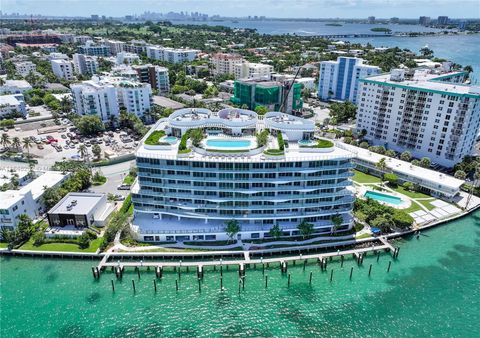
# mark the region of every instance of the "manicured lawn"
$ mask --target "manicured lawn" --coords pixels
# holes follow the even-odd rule
[[[132,185],[134,183],[135,177],[131,175],[128,175],[124,178],[123,183],[123,184]]]
[[[8,243],[4,242],[0,242],[0,248],[7,248],[8,247]]]
[[[354,175],[352,179],[356,182],[359,183],[381,183],[381,179],[378,177],[366,174],[360,171],[356,170],[354,170]]]
[[[405,209],[400,209],[406,212],[408,214],[412,212],[419,211],[419,210],[423,210],[419,205],[414,202],[412,202],[410,207],[409,207]]]
[[[419,200],[418,202],[428,209],[428,210],[432,210],[436,207],[429,202],[431,202],[435,201],[434,200],[434,199],[430,200]]]
[[[19,249],[23,250],[46,251],[54,251],[77,252],[92,252],[92,253],[96,252],[100,245],[102,238],[98,238],[90,242],[90,246],[85,249],[80,249],[77,244],[69,243],[47,243],[40,246],[34,246],[32,240],[30,240],[21,246]]]
[[[411,198],[430,198],[431,196],[420,192],[410,191],[408,191],[401,186],[395,187],[397,188],[389,187],[399,193],[403,194]]]
[[[355,237],[355,239],[359,239],[370,238],[371,236],[371,234],[365,233],[363,234],[362,234],[358,236]]]

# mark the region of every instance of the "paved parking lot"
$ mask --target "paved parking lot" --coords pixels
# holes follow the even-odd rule
[[[79,145],[85,144],[92,160],[93,158],[92,148],[93,144],[98,144],[102,150],[102,158],[124,155],[132,152],[138,143],[124,131],[119,130],[111,132],[106,132],[94,137],[83,137],[75,132],[71,124],[55,125],[52,120],[39,122],[17,125],[15,129],[10,129],[8,132],[9,138],[18,137],[22,139],[26,137],[31,137],[35,138],[36,142],[30,150],[31,155],[38,160],[39,164],[51,165],[56,161],[72,159],[79,159]],[[59,128],[63,128],[63,130],[57,131],[52,130]],[[52,141],[47,140],[47,138],[52,139]]]

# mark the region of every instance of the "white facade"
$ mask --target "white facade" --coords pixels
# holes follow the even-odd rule
[[[273,71],[273,66],[259,63],[242,62],[233,66],[235,79],[264,79],[269,80],[271,79],[271,75]]]
[[[20,75],[24,77],[31,73],[36,71],[36,66],[33,62],[27,61],[23,61],[25,62],[19,62],[14,64],[15,66],[16,72]]]
[[[235,74],[234,65],[241,64],[244,60],[242,56],[237,54],[217,53],[212,56],[211,61],[214,67],[213,72],[214,75],[231,74]]]
[[[147,46],[146,49],[147,57],[151,59],[159,60],[171,63],[177,63],[193,61],[196,58],[199,51],[191,49],[180,49],[168,48],[160,46]]]
[[[315,78],[310,77],[306,77],[304,78],[299,78],[294,81],[297,83],[298,83],[302,84],[305,89],[311,91],[315,90]]]
[[[116,86],[119,105],[126,108],[127,112],[136,114],[137,116],[141,117],[147,112],[149,112],[151,108],[152,92],[150,84],[129,81],[123,80]]]
[[[6,227],[12,229],[18,225],[18,217],[22,214],[28,215],[31,219],[35,219],[41,216],[45,210],[45,205],[42,197],[46,188],[55,187],[59,186],[67,176],[59,172],[47,171],[37,178],[25,185],[20,187],[19,190],[8,190],[0,193],[0,199],[1,203],[0,210],[0,227],[2,228]]]
[[[330,99],[346,101],[357,103],[359,80],[363,78],[381,73],[381,69],[379,67],[362,64],[364,59],[352,57],[340,57],[335,61],[324,61],[320,62],[319,76],[318,97],[323,100],[330,100]]]
[[[55,59],[50,61],[51,62],[52,70],[55,76],[58,78],[69,80],[75,80],[73,63],[71,61]]]
[[[119,107],[116,89],[114,85],[91,80],[93,81],[85,81],[80,84],[72,84],[71,86],[73,101],[76,113],[82,115],[98,115],[103,122],[109,122],[113,117],[117,117],[119,114]]]
[[[10,114],[17,113],[21,113],[22,115],[26,115],[26,108],[23,94],[15,94],[11,95],[0,95],[0,117]]]
[[[366,130],[365,138],[375,145],[382,145],[399,152],[406,150],[410,151],[415,158],[427,157],[433,162],[446,167],[452,167],[473,151],[480,124],[480,87],[472,87],[461,84],[466,74],[460,73],[437,74],[429,70],[418,70],[413,74],[405,74],[401,69],[385,75],[371,77],[363,80],[359,97],[359,106],[357,114],[357,131]]]
[[[57,227],[74,226],[78,228],[93,226],[104,226],[107,219],[114,209],[113,205],[107,202],[107,194],[89,193],[71,192],[63,198],[53,207],[48,212],[48,220],[51,227]]]
[[[27,81],[23,80],[5,80],[5,83],[1,86],[0,87],[0,94],[20,94],[24,93],[24,92],[32,89],[32,87]]]
[[[78,51],[82,54],[94,56],[101,56],[105,57],[110,55],[110,49],[108,46],[104,45],[100,45],[90,40],[83,45],[79,47]]]
[[[124,107],[129,113],[133,113],[138,116],[142,116],[151,109],[151,99],[152,93],[150,84],[141,83],[120,78],[108,77],[94,77],[89,81],[85,81],[79,84],[71,84],[72,95],[76,112],[81,115],[97,115],[105,122],[111,121],[112,116],[118,116],[121,107]]]
[[[129,65],[140,62],[140,59],[138,55],[134,53],[124,52],[118,52],[116,56],[116,64],[119,65],[125,64]]]
[[[168,93],[170,90],[169,73],[168,68],[157,66],[155,66],[155,81],[156,89],[160,92],[158,93],[164,94]]]
[[[299,235],[298,224],[304,221],[314,224],[315,233],[329,233],[333,229],[332,217],[338,215],[342,217],[341,231],[350,229],[352,224],[353,192],[351,185],[352,153],[334,145],[324,148],[307,147],[301,144],[315,144],[316,140],[312,140],[315,128],[314,123],[291,115],[275,112],[267,113],[260,122],[255,112],[241,109],[225,109],[218,112],[212,112],[206,109],[183,109],[173,113],[169,118],[160,120],[152,130],[164,131],[166,136],[160,139],[158,145],[141,144],[137,150],[138,179],[132,188],[132,200],[134,204],[134,216],[132,227],[139,240],[148,241],[193,240],[226,240],[225,223],[231,220],[237,220],[241,228],[236,238],[249,239],[268,237],[272,225],[279,224],[284,236]],[[191,151],[183,154],[179,152],[179,138],[191,128],[200,128],[211,133],[196,147],[188,141],[187,146]],[[288,146],[281,155],[268,155],[267,149],[278,148],[277,136],[280,132]],[[254,134],[267,128],[270,134],[266,145],[258,145]],[[230,148],[223,142],[238,142],[235,152],[229,152]]]
[[[82,75],[91,75],[96,74],[99,66],[98,67],[98,62],[96,57],[82,54],[75,53],[73,56],[73,60],[74,68],[76,73]]]
[[[113,40],[106,40],[102,42],[109,47],[111,54],[116,55],[116,54],[121,52],[124,51],[125,42],[121,41]]]

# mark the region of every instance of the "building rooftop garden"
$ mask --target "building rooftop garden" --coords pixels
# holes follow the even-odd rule
[[[165,131],[159,130],[155,130],[146,138],[144,143],[147,145],[169,145],[169,143],[165,142],[160,142],[160,139],[166,135]]]

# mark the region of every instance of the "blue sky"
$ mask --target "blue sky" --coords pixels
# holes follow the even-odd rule
[[[141,13],[147,10],[158,12],[179,11],[197,11],[211,15],[216,14],[231,16],[264,15],[270,17],[300,17],[323,18],[330,17],[353,18],[363,18],[367,16],[413,18],[423,15],[434,17],[441,15],[446,15],[452,17],[459,17],[480,18],[480,0],[242,0],[238,1],[220,0],[82,0],[0,0],[0,7],[3,13],[16,12],[30,14],[55,15],[75,15],[88,16],[92,14],[97,14],[111,16],[121,16]]]

